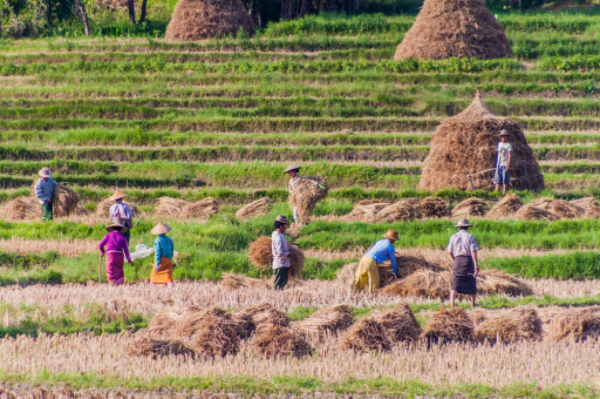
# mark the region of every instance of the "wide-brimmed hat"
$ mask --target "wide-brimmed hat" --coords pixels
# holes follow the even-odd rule
[[[383,237],[396,241],[399,241],[398,232],[394,230],[388,230],[386,234],[383,235]]]
[[[116,191],[109,199],[110,200],[116,200],[124,198],[128,196],[128,195],[120,191]]]
[[[275,220],[275,222],[277,222],[285,224],[289,224],[287,220],[286,216],[282,215],[278,215]]]
[[[42,177],[50,177],[52,176],[52,172],[51,171],[48,167],[43,167],[38,173],[39,176]]]
[[[129,229],[127,227],[122,225],[118,223],[114,223],[106,227],[106,230],[110,232],[111,232],[115,230],[120,230],[120,232],[125,232]]]
[[[171,227],[161,222],[159,222],[151,231],[152,234],[157,235],[165,234],[171,231],[172,229]]]
[[[460,228],[461,227],[471,227],[473,226],[469,223],[468,219],[460,219],[456,225],[455,226]]]
[[[284,174],[293,171],[298,171],[302,168],[300,166],[292,165],[293,166],[289,166],[286,170],[283,171]]]
[[[510,134],[504,129],[500,131],[499,136],[500,137],[506,136],[510,136]]]

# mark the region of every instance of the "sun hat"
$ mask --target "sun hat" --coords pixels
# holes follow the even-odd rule
[[[106,227],[106,230],[110,232],[111,232],[117,229],[121,231],[122,233],[127,231],[128,229],[128,228],[118,223],[114,223]]]
[[[499,137],[508,136],[510,136],[510,134],[504,129],[503,128],[500,132]]]
[[[285,224],[289,224],[287,220],[286,216],[282,215],[278,215],[275,220],[275,222],[277,222]]]
[[[39,176],[42,177],[50,177],[52,176],[52,172],[51,171],[48,167],[43,167],[38,173]]]
[[[171,231],[172,229],[171,227],[161,222],[159,222],[151,231],[152,234],[157,235],[165,234]]]
[[[399,241],[398,232],[394,230],[388,230],[386,234],[383,235],[383,237],[396,241]]]
[[[123,192],[117,190],[109,199],[110,200],[116,200],[124,198],[128,196],[128,195],[123,193]]]
[[[283,171],[284,174],[293,171],[298,171],[302,168],[300,166],[292,165],[287,168],[287,169]]]
[[[469,223],[468,219],[460,219],[456,225],[454,226],[457,227],[469,227],[473,226]]]

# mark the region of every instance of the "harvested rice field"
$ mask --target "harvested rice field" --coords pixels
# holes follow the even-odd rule
[[[5,38],[0,0],[0,399],[7,398],[386,398],[598,398],[600,394],[600,201],[599,10],[592,8],[576,11],[493,11],[492,31],[500,24],[506,31],[491,42],[471,44],[485,53],[464,53],[473,58],[443,59],[446,51],[463,51],[437,43],[423,25],[450,29],[444,20],[424,25],[411,13],[307,16],[257,27],[255,34],[180,42],[163,40],[174,0],[161,5],[149,5],[152,31],[97,29],[89,38],[62,29],[43,37],[16,40]],[[117,190],[124,191],[134,212],[130,249],[155,243],[150,231],[160,220],[170,226],[176,253],[172,287],[149,284],[154,257],[141,248],[132,266],[124,264],[125,285],[109,286],[104,271],[99,279],[99,241],[105,236],[111,195]],[[479,247],[478,307],[462,294],[453,310],[448,302],[452,261],[445,248],[459,218],[469,218]],[[389,262],[379,265],[380,289],[354,292],[350,286],[362,255],[390,228],[400,233],[395,245],[399,279],[394,279]],[[293,222],[286,233],[292,252],[290,280],[283,291],[274,290],[271,249],[273,221],[280,214],[293,221],[292,206],[298,206],[302,225]],[[517,159],[513,183],[505,197],[492,188],[490,169],[493,165],[497,133],[501,128],[510,131]],[[39,170],[49,166],[60,185],[54,222],[41,222],[42,210],[32,191]],[[289,177],[281,172],[290,165],[300,165],[303,178],[293,196],[288,193]],[[430,60],[401,58],[420,49],[420,40],[431,41]],[[151,20],[160,6],[165,20]]]

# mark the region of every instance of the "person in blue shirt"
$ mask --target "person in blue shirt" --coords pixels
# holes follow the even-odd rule
[[[38,199],[40,204],[42,207],[43,216],[42,219],[44,221],[51,221],[53,218],[53,203],[52,203],[55,187],[55,182],[52,177],[52,171],[47,167],[45,167],[39,171],[39,175],[41,178],[37,183],[35,187],[35,194]]]
[[[150,280],[151,284],[165,284],[169,286],[174,286],[172,275],[173,271],[173,265],[174,247],[173,240],[169,237],[165,235],[173,229],[171,227],[161,222],[159,222],[151,231],[151,233],[158,236],[155,241],[154,245],[155,253],[155,263],[151,273]]]
[[[399,240],[398,234],[395,230],[390,230],[382,236],[386,239],[377,241],[362,258],[357,269],[352,287],[355,292],[364,289],[369,282],[369,293],[373,293],[380,287],[380,279],[377,265],[389,259],[393,270],[394,278],[397,278],[397,263],[396,263],[394,243]]]

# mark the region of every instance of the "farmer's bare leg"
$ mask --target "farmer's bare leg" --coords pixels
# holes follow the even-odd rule
[[[505,184],[503,184],[503,196],[506,192],[507,185]]]
[[[452,309],[455,305],[456,296],[457,292],[455,290],[451,290],[450,293],[450,306]]]
[[[500,189],[500,184],[496,184],[495,189],[495,191],[499,191]]]
[[[474,295],[471,295],[471,304],[473,308],[476,307],[476,294],[472,294]]]

